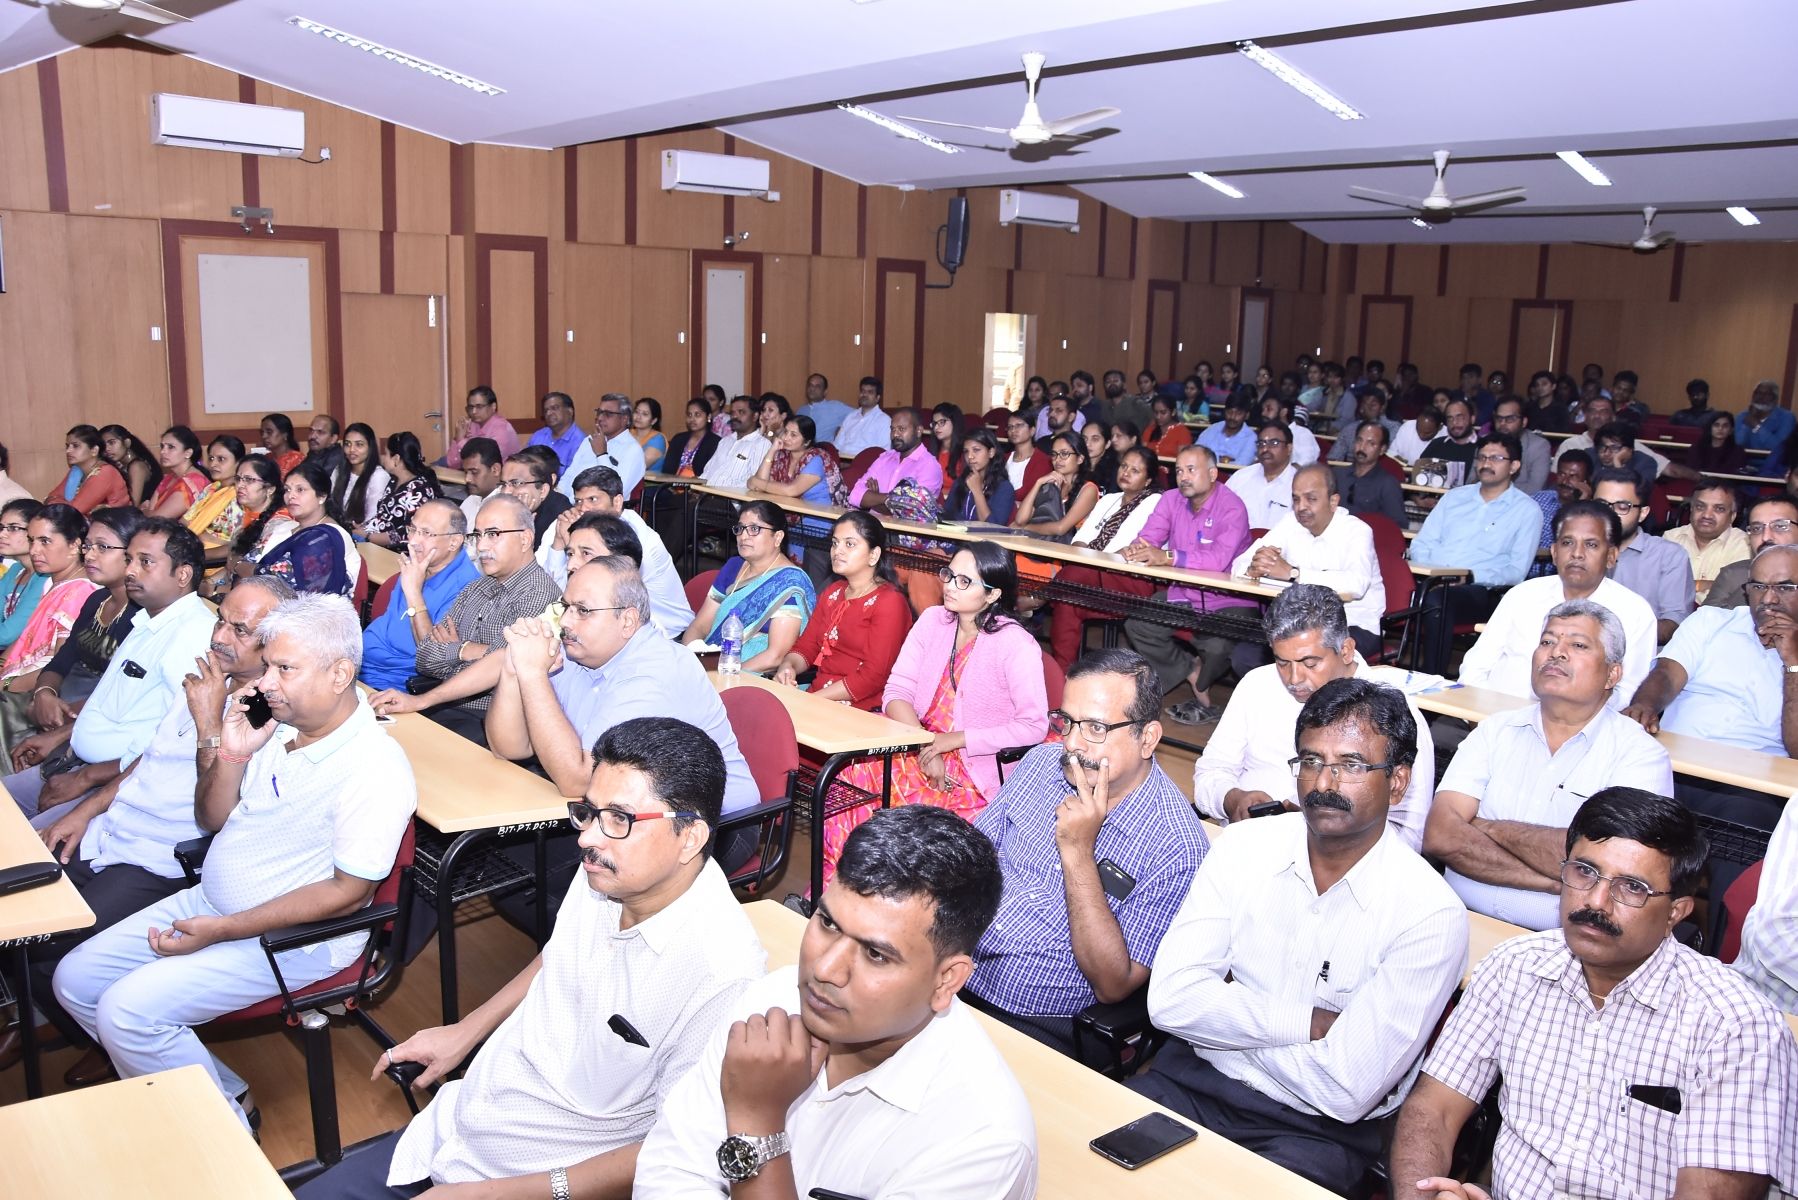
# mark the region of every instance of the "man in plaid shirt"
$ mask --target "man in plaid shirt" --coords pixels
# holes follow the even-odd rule
[[[1798,1047],[1780,1015],[1737,973],[1675,941],[1670,932],[1688,913],[1709,850],[1691,814],[1676,801],[1637,789],[1614,787],[1597,792],[1579,809],[1568,830],[1560,906],[1562,928],[1515,938],[1485,957],[1444,1029],[1400,1115],[1390,1162],[1394,1196],[1482,1200],[1483,1190],[1445,1177],[1458,1132],[1496,1081],[1502,1122],[1493,1160],[1494,1197],[1755,1197],[1786,1194],[1798,1180]]]

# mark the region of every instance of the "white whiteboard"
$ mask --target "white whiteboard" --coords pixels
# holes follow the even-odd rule
[[[294,257],[198,254],[197,261],[202,369],[203,411],[210,413],[255,413],[311,411],[314,406],[312,307],[308,258]]]

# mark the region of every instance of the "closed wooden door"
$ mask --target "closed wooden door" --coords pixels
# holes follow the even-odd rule
[[[367,422],[381,439],[398,431],[411,431],[418,437],[427,460],[439,458],[447,451],[448,432],[462,415],[459,404],[454,411],[446,411],[446,324],[441,297],[347,293],[342,296],[345,351],[345,382],[349,419]]]

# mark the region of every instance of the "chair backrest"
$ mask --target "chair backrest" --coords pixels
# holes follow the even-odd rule
[[[799,753],[794,726],[788,712],[776,697],[759,687],[737,686],[720,693],[730,724],[740,746],[762,801],[779,798],[787,793],[792,772],[799,767]]]
[[[1358,515],[1372,532],[1386,598],[1386,612],[1391,613],[1409,607],[1414,589],[1413,577],[1406,559],[1408,544],[1402,532],[1392,520],[1382,514],[1369,512]]]
[[[367,614],[372,597],[367,560],[358,555],[358,568],[352,591],[351,598],[356,612],[360,615]]]
[[[1408,474],[1403,463],[1389,454],[1383,454],[1379,460],[1379,465],[1390,475],[1396,479],[1402,484],[1408,480]]]
[[[695,575],[684,583],[685,596],[690,608],[696,613],[703,607],[712,584],[718,574],[718,570],[708,570]]]
[[[392,869],[377,888],[371,904],[398,903],[404,874],[413,866],[416,846],[416,822],[408,821]]]
[[[381,616],[389,605],[391,597],[399,582],[399,576],[395,574],[382,583],[376,591],[372,603],[369,616],[371,621]]]
[[[852,489],[860,479],[884,451],[878,447],[869,447],[856,455],[847,465],[840,468],[845,488]]]
[[[1045,689],[1048,706],[1051,710],[1059,708],[1062,704],[1066,680],[1064,671],[1047,650],[1042,654]]]
[[[1008,425],[1012,410],[1001,406],[989,409],[982,418],[985,425],[997,435],[1003,435]]]
[[[1755,863],[1735,879],[1727,888],[1722,899],[1725,921],[1718,947],[1718,958],[1725,963],[1731,963],[1739,956],[1743,925],[1758,896],[1763,861]]]

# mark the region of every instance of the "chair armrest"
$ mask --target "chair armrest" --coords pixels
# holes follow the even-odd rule
[[[207,834],[198,838],[190,839],[176,844],[173,848],[173,856],[183,869],[187,882],[191,885],[198,882],[201,868],[215,834]]]
[[[399,907],[396,903],[372,905],[354,913],[269,931],[261,936],[260,941],[264,949],[272,954],[293,949],[304,948],[355,932],[370,932],[397,918]]]
[[[1114,1003],[1094,1002],[1074,1017],[1076,1025],[1083,1026],[1109,1042],[1120,1043],[1136,1035],[1148,1032],[1153,1027],[1147,1007],[1147,991],[1146,986],[1123,1000]]]
[[[788,811],[792,805],[791,797],[781,797],[774,800],[764,802],[724,817],[719,822],[714,831],[714,837],[727,831],[758,824],[767,818]]]

